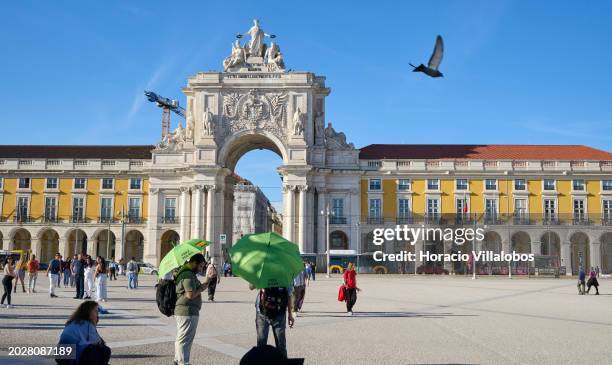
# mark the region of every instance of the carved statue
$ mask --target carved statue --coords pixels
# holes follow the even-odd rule
[[[232,45],[232,51],[230,56],[224,59],[223,64],[225,72],[232,67],[246,63],[246,53],[245,49],[241,47],[238,39]]]
[[[161,141],[165,145],[169,145],[182,143],[185,141],[186,137],[186,133],[184,128],[183,128],[181,123],[179,123],[176,129],[172,132],[168,134],[165,141]]]
[[[264,52],[265,45],[263,40],[265,35],[266,36],[273,38],[272,36],[264,32],[259,26],[259,21],[256,19],[253,20],[254,25],[245,33],[242,35],[250,35],[251,38],[247,46],[245,47],[247,51],[249,56],[258,57],[262,57]]]
[[[298,107],[295,112],[293,117],[294,129],[293,134],[297,136],[303,135],[304,129],[304,116],[305,116]]]
[[[326,143],[330,149],[353,149],[354,147],[353,143],[346,143],[346,135],[342,132],[336,132],[332,126],[330,121],[325,129],[325,135]]]
[[[275,42],[271,42],[270,47],[266,49],[264,61],[268,66],[269,71],[284,70],[284,63],[282,54],[279,47]]]
[[[189,140],[193,140],[194,130],[194,124],[193,107],[193,103],[192,99],[190,99],[188,105],[186,119],[186,139]]]
[[[319,112],[316,117],[315,120],[315,144],[323,144],[325,139],[325,131],[324,118],[324,114],[323,112]]]
[[[214,126],[213,115],[211,111],[208,108],[204,111],[203,116],[202,124],[203,128],[202,131],[202,135],[206,135],[207,136],[212,135],[214,130]]]

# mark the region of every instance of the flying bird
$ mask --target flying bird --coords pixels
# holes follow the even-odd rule
[[[413,68],[413,72],[422,72],[431,77],[443,77],[443,75],[438,69],[443,57],[443,42],[442,38],[439,34],[436,39],[436,43],[432,54],[427,66],[421,64],[417,67],[409,63]]]

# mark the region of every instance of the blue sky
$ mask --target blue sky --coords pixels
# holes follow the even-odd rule
[[[320,1],[296,2],[254,1],[212,2],[127,1],[83,2],[77,1],[37,2],[5,2],[0,19],[0,33],[3,39],[0,66],[1,144],[149,144],[157,142],[160,132],[160,111],[146,101],[141,91],[146,88],[183,101],[181,90],[188,76],[204,70],[219,70],[236,33],[246,31],[257,16],[266,32],[276,34],[288,68],[325,75],[332,92],[327,101],[327,118],[358,147],[373,143],[510,143],[583,144],[612,151],[612,2],[526,1],[380,1],[372,3]],[[280,200],[279,181],[269,161],[273,153],[256,151],[247,154],[239,163],[238,172],[261,186],[276,186],[265,191],[273,201]],[[445,56],[440,69],[446,76],[441,80],[410,72],[408,64],[428,61],[437,33],[445,39]]]

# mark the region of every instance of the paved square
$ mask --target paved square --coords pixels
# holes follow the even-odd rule
[[[574,279],[533,279],[481,278],[474,280],[464,277],[358,276],[358,285],[363,289],[358,296],[355,317],[345,316],[343,304],[336,301],[340,278],[325,279],[322,274],[307,289],[304,312],[299,314],[294,328],[287,331],[289,357],[305,357],[307,364],[543,364],[609,364],[612,359],[612,280],[600,279],[602,296],[578,296]],[[111,313],[100,318],[99,332],[113,350],[112,364],[172,364],[175,321],[158,313],[154,298],[154,278],[141,275],[140,289],[128,292],[125,278],[110,283],[108,308]],[[255,343],[254,305],[255,292],[249,290],[241,278],[223,278],[217,292],[215,304],[204,302],[196,342],[192,351],[192,363],[197,364],[238,364],[240,356]],[[50,299],[47,293],[47,278],[40,277],[37,294],[13,294],[14,309],[0,308],[0,363],[53,363],[49,360],[6,358],[6,347],[14,345],[51,345],[56,343],[65,321],[77,304],[72,289],[59,289],[60,298]]]

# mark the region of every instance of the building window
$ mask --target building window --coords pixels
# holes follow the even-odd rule
[[[139,223],[140,219],[140,198],[136,197],[132,197],[128,199],[128,218],[129,222],[134,223]]]
[[[467,199],[467,197],[463,197],[461,198],[457,198],[456,201],[456,211],[457,217],[462,218],[468,214],[469,209],[469,205]]]
[[[114,183],[114,179],[112,178],[103,178],[102,181],[102,189],[107,189],[112,190],[113,188]]]
[[[84,198],[82,197],[74,197],[73,200],[73,209],[72,222],[83,222],[84,220]]]
[[[604,224],[612,224],[612,200],[604,200],[602,201],[603,211],[603,217]]]
[[[485,219],[489,221],[496,221],[497,219],[497,200],[495,199],[485,199]]]
[[[427,189],[430,190],[439,190],[439,179],[427,179]]]
[[[612,191],[612,180],[603,180],[602,183],[602,190],[607,191]]]
[[[100,203],[101,210],[100,213],[100,221],[104,223],[105,222],[111,222],[113,214],[113,199],[109,197],[102,197]]]
[[[427,199],[427,218],[433,220],[437,220],[439,217],[439,200],[437,199]]]
[[[544,220],[547,221],[556,221],[556,201],[553,199],[544,199]]]
[[[574,191],[584,191],[585,189],[585,181],[581,179],[579,180],[573,180],[573,184],[572,186]]]
[[[573,218],[575,223],[580,222],[586,221],[585,202],[583,199],[574,199],[573,204]]]
[[[485,182],[485,190],[497,190],[497,180],[495,179],[486,179]]]
[[[45,197],[45,207],[44,220],[47,221],[52,222],[56,220],[57,206],[57,198],[48,196],[49,197]]]
[[[4,188],[3,187],[3,177],[0,177],[0,189]]]
[[[524,179],[515,179],[514,184],[514,190],[517,191],[525,191],[526,189],[526,180]]]
[[[555,189],[555,180],[551,179],[544,179],[544,185],[543,187],[545,191],[554,191]]]
[[[18,197],[17,199],[16,220],[22,222],[27,220],[29,215],[28,213],[29,207],[29,198],[27,197]]]
[[[339,198],[336,198],[332,199],[332,216],[331,218],[334,224],[342,224],[346,223],[345,220],[343,208],[344,208],[344,199]]]
[[[175,223],[176,219],[176,198],[165,198],[164,205],[164,223]]]
[[[515,202],[515,205],[514,214],[516,218],[526,218],[527,210],[527,199],[515,199],[514,204]]]
[[[401,191],[409,191],[410,189],[410,180],[408,179],[399,179],[398,184],[398,190]]]
[[[372,218],[380,218],[381,216],[381,200],[379,199],[369,199],[369,217]]]
[[[468,180],[466,179],[457,179],[456,182],[456,190],[468,190]]]
[[[379,179],[370,179],[369,182],[369,190],[372,191],[380,191],[381,189],[381,180]]]
[[[410,217],[410,200],[408,199],[399,199],[398,202],[398,217],[401,218],[406,218]]]
[[[134,190],[140,190],[141,188],[142,179],[140,178],[130,178],[130,184],[129,189]]]
[[[30,178],[19,178],[18,187],[21,189],[29,189],[30,187]]]
[[[46,188],[49,189],[57,189],[58,187],[58,178],[54,177],[50,177],[46,179]]]
[[[85,189],[86,183],[86,179],[84,178],[75,178],[74,181],[74,189]]]

